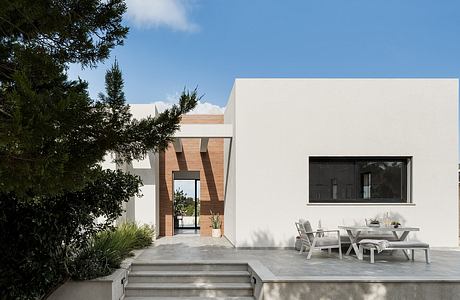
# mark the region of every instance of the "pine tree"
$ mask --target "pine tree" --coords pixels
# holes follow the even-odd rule
[[[126,162],[143,157],[149,151],[160,151],[166,148],[179,124],[182,115],[194,108],[199,98],[196,90],[189,92],[184,90],[177,105],[156,116],[140,120],[133,120],[123,92],[123,80],[121,70],[117,61],[106,75],[106,92],[95,100],[90,98],[87,90],[88,84],[81,80],[69,80],[66,74],[68,63],[75,63],[92,67],[108,57],[112,48],[122,44],[128,29],[120,24],[127,5],[121,0],[0,0],[0,270],[0,299],[27,299],[43,297],[54,287],[71,276],[69,266],[78,252],[95,233],[108,227],[122,213],[121,204],[139,192],[140,179],[135,176],[118,171],[102,170],[99,164],[107,152],[117,153],[118,162]],[[94,221],[100,216],[106,217],[106,223],[96,225]]]

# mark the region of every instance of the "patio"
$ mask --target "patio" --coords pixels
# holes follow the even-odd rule
[[[330,257],[326,251],[315,251],[311,260],[306,260],[306,254],[299,255],[298,251],[286,249],[235,249],[225,238],[215,239],[210,237],[188,236],[163,237],[156,240],[153,246],[147,249],[136,259],[140,262],[146,262],[162,260],[198,261],[207,260],[233,260],[237,261],[252,260],[258,260],[272,272],[275,277],[293,279],[313,279],[325,276],[329,278],[356,280],[362,279],[369,280],[392,280],[396,278],[400,281],[406,280],[410,281],[417,280],[435,280],[460,281],[460,268],[451,267],[460,265],[460,248],[438,249],[434,248],[432,252],[432,264],[426,264],[422,252],[417,252],[415,262],[409,261],[399,252],[392,255],[385,253],[378,254],[374,265],[370,264],[367,256],[362,262],[354,256],[344,255],[343,260],[339,260],[336,251]]]
[[[174,261],[236,261],[259,262],[265,269],[260,277],[264,284],[265,295],[264,299],[275,299],[281,295],[283,299],[297,299],[309,294],[313,300],[318,295],[325,296],[325,299],[397,299],[402,297],[408,299],[416,298],[423,299],[456,299],[460,288],[460,269],[453,266],[460,266],[460,249],[432,249],[432,264],[425,264],[423,253],[416,253],[416,258],[414,262],[407,260],[400,252],[393,255],[382,253],[376,256],[376,264],[370,264],[367,256],[363,262],[352,256],[344,255],[343,260],[338,260],[338,252],[333,252],[330,257],[326,251],[315,251],[311,260],[306,260],[306,254],[299,255],[298,251],[287,249],[235,249],[225,238],[217,239],[195,236],[162,237],[155,241],[154,245],[144,251],[136,260],[137,262]]]

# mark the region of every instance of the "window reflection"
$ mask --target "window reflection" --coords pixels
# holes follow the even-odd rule
[[[310,202],[314,203],[331,202],[407,202],[407,170],[408,158],[328,158],[324,157],[322,158],[310,158],[309,181],[309,188]]]

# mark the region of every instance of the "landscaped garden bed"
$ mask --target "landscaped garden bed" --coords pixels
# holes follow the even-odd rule
[[[71,267],[72,279],[66,282],[55,290],[48,299],[54,300],[67,299],[83,300],[114,299],[118,300],[123,294],[128,272],[132,262],[142,251],[141,249],[151,245],[154,237],[154,229],[147,225],[139,226],[134,223],[124,223],[114,229],[100,232],[77,255]]]

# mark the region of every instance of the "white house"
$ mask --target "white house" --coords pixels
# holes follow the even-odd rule
[[[292,247],[296,233],[294,222],[300,218],[309,219],[313,225],[331,229],[341,225],[364,224],[366,219],[388,215],[404,225],[419,227],[421,231],[411,234],[409,238],[427,241],[433,246],[458,246],[459,227],[458,204],[458,79],[236,79],[223,116],[186,116],[174,144],[164,153],[150,155],[145,160],[123,168],[144,178],[143,197],[127,203],[126,219],[155,224],[160,235],[173,235],[181,225],[174,207],[174,189],[176,180],[195,180],[195,190],[200,189],[200,200],[195,196],[195,216],[201,214],[201,218],[195,218],[193,229],[204,235],[210,235],[208,219],[209,209],[222,213],[226,238],[237,247]],[[154,105],[132,105],[133,115],[138,118],[156,114]]]

